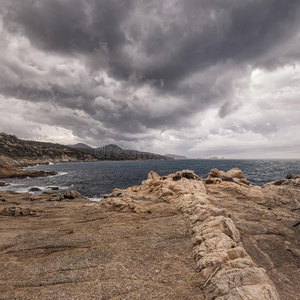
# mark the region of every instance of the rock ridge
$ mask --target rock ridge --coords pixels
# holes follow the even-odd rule
[[[200,279],[201,287],[205,292],[206,299],[216,299],[220,300],[231,299],[280,299],[277,290],[264,269],[256,265],[246,251],[241,241],[240,234],[226,209],[219,209],[210,201],[205,183],[210,180],[209,184],[222,182],[222,178],[234,178],[233,183],[237,184],[248,185],[247,181],[240,169],[232,169],[226,173],[213,168],[205,182],[190,170],[183,170],[170,175],[161,177],[151,170],[147,180],[142,182],[141,186],[133,187],[123,190],[116,190],[105,200],[105,205],[112,206],[116,209],[123,211],[129,211],[137,213],[152,213],[134,199],[145,198],[154,201],[160,199],[176,206],[182,213],[187,221],[193,244],[193,253]],[[220,179],[220,181],[211,179]]]

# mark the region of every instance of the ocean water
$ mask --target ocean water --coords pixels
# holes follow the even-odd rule
[[[262,185],[268,182],[280,179],[285,178],[288,173],[300,174],[300,160],[176,160],[172,161],[119,161],[62,163],[47,165],[39,165],[28,168],[34,170],[57,171],[58,175],[42,178],[11,179],[5,181],[11,184],[9,187],[0,187],[0,190],[14,190],[20,192],[28,192],[31,187],[38,187],[43,191],[51,191],[50,187],[58,187],[57,192],[64,192],[71,189],[77,190],[84,196],[91,197],[95,200],[100,199],[103,195],[111,192],[115,188],[126,188],[133,185],[138,185],[147,178],[147,175],[152,169],[160,175],[167,175],[183,169],[191,169],[202,178],[206,177],[210,170],[214,168],[226,171],[234,167],[240,168],[251,183],[257,185]]]

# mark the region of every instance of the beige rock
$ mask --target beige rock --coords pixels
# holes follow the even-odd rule
[[[148,175],[148,179],[153,180],[159,180],[160,178],[160,177],[156,172],[152,171],[150,171]]]
[[[226,175],[224,176],[228,177],[242,179],[246,179],[243,173],[240,169],[236,168],[234,168],[230,170],[225,173]]]
[[[221,227],[222,231],[230,237],[233,241],[238,242],[240,241],[240,236],[239,232],[236,228],[232,220],[233,219],[227,218],[222,218],[221,223]]]
[[[297,246],[299,242],[299,189],[296,184],[266,185],[262,188],[249,185],[239,169],[229,170],[235,181],[212,177],[219,180],[219,184],[206,184],[192,171],[186,170],[158,178],[153,172],[140,186],[121,190],[117,189],[99,204],[91,203],[74,209],[81,200],[59,202],[59,210],[54,209],[48,214],[68,213],[67,223],[58,221],[58,226],[63,226],[74,219],[72,226],[60,241],[69,241],[65,236],[73,237],[72,241],[76,246],[73,250],[69,244],[64,244],[64,251],[56,251],[52,261],[66,268],[64,261],[71,250],[83,255],[78,260],[74,260],[72,251],[72,265],[76,266],[74,276],[77,280],[72,289],[78,285],[85,291],[81,299],[91,299],[90,288],[101,286],[100,292],[107,287],[106,298],[119,299],[125,296],[131,299],[147,299],[150,292],[154,299],[264,299],[275,300],[279,299],[278,290],[282,300],[297,300],[300,292],[298,285],[299,277],[298,255]],[[51,285],[43,286],[44,290],[54,287],[60,291],[64,287],[71,295],[68,299],[79,295],[68,289],[69,283],[68,273],[58,272],[58,279]],[[82,263],[96,263],[96,267],[89,273],[89,277],[75,277],[81,272],[86,272]],[[7,258],[13,261],[14,249],[3,246],[4,262]],[[36,195],[26,197],[28,203],[41,203]],[[86,235],[90,235],[90,246],[86,247]],[[89,290],[84,283],[78,284],[80,278],[84,278],[84,282],[88,282]],[[95,256],[86,260],[87,255],[95,250]],[[6,299],[16,298],[14,294],[5,294]],[[52,257],[43,253],[41,261]],[[38,225],[48,222],[46,218],[39,220]],[[29,228],[35,228],[35,235],[39,232],[35,223]],[[0,279],[6,285],[8,274]],[[22,259],[17,262],[22,264],[26,252],[22,251]],[[35,276],[30,278],[34,283],[39,276]],[[52,274],[47,263],[47,275]],[[58,203],[48,202],[47,210],[50,206]],[[6,218],[23,219],[10,216],[2,216]],[[38,251],[44,248],[39,244]],[[67,281],[66,285],[59,278]],[[224,175],[220,170],[218,176]],[[69,204],[73,209],[67,210]],[[110,282],[112,288],[107,288]],[[28,249],[28,241],[25,244]]]
[[[223,171],[221,171],[217,169],[213,169],[209,172],[209,176],[211,177],[222,178],[226,176],[225,172]]]

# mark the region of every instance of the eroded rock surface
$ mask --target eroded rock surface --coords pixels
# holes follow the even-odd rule
[[[238,168],[225,172],[214,169],[204,181],[189,169],[166,176],[160,176],[152,171],[140,186],[134,186],[124,190],[116,189],[101,203],[92,203],[73,192],[71,199],[61,194],[44,193],[40,195],[9,193],[0,193],[0,230],[0,268],[0,299],[219,299],[275,299],[294,300],[299,299],[299,268],[300,264],[299,237],[300,222],[299,217],[299,179],[285,179],[284,184],[278,185],[271,183],[262,187],[252,186]]]
[[[141,211],[144,206],[139,203],[140,199],[145,198],[149,201],[157,201],[161,198],[172,206],[176,206],[181,211],[187,222],[193,244],[193,254],[196,264],[196,269],[199,274],[200,287],[203,291],[206,299],[279,299],[278,292],[264,269],[258,266],[249,255],[243,246],[239,232],[226,209],[216,207],[207,191],[205,183],[192,170],[185,170],[162,178],[152,172],[148,175],[148,180],[144,181],[140,187],[132,187],[125,190],[115,190],[105,202],[105,204],[121,211],[144,212],[152,212],[149,210]],[[238,182],[244,186],[246,179],[240,170],[234,169],[226,173],[215,169],[209,174],[213,178],[220,178],[219,185],[223,180],[218,176],[234,178],[238,180],[226,184],[239,186]]]
[[[67,199],[61,194],[44,193],[40,195],[20,194],[3,191],[0,196],[6,202],[0,202],[0,211],[13,207],[24,210],[29,208],[34,214],[16,216],[12,213],[5,215],[0,214],[0,299],[36,300],[55,299],[73,300],[140,299],[205,299],[203,292],[200,288],[199,276],[193,259],[191,238],[184,217],[177,209],[161,199],[151,201],[144,198],[137,200],[138,206],[134,204],[132,209],[124,209],[125,205],[111,205],[92,202],[83,198]]]
[[[226,209],[241,235],[241,240],[246,251],[257,265],[264,268],[276,287],[280,295],[281,299],[299,299],[300,289],[298,284],[300,273],[300,225],[300,179],[294,176],[295,179],[285,179],[275,182],[270,183],[261,187],[243,184],[243,182],[236,183],[223,181],[219,184],[213,184],[207,185],[207,192],[214,206],[219,209]]]

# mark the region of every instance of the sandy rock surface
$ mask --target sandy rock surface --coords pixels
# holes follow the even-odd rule
[[[181,213],[168,203],[158,199],[154,202],[146,200],[140,200],[141,211],[125,210],[121,206],[113,207],[96,203],[80,198],[71,200],[65,199],[63,195],[47,194],[40,196],[23,195],[5,192],[0,194],[0,211],[11,209],[23,210],[30,209],[32,214],[28,216],[0,213],[0,299],[39,299],[81,299],[104,299],[204,299],[203,292],[199,287],[199,279],[192,253],[192,244],[185,220]]]
[[[279,299],[294,300],[299,299],[300,262],[299,239],[300,220],[299,178],[283,180],[281,184],[270,183],[262,187],[252,186],[238,168],[224,172],[214,169],[208,179],[202,180],[192,171],[186,170],[162,177],[151,171],[141,186],[134,186],[124,190],[116,189],[101,203],[91,203],[74,191],[64,194],[43,193],[42,195],[20,194],[9,192],[0,193],[0,299],[219,299]]]

